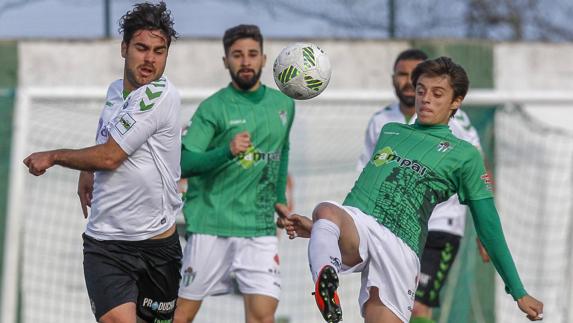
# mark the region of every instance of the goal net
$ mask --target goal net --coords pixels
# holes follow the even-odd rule
[[[2,322],[31,323],[94,322],[83,278],[81,237],[85,224],[76,193],[78,172],[55,166],[39,179],[27,174],[20,161],[30,152],[59,148],[77,148],[92,145],[105,89],[66,88],[62,89],[24,89],[19,93],[13,152],[6,254],[4,265],[2,308]],[[497,199],[506,235],[523,279],[529,291],[545,301],[548,322],[565,322],[551,318],[567,316],[567,305],[573,305],[568,295],[563,295],[571,286],[570,247],[571,243],[572,143],[571,137],[547,128],[537,126],[518,109],[498,109],[495,126],[496,132]],[[331,94],[327,92],[316,99],[297,102],[296,115],[292,131],[289,171],[294,181],[293,197],[296,211],[309,216],[316,203],[325,200],[342,201],[357,177],[356,162],[363,146],[364,131],[372,114],[393,99],[393,93],[348,92]],[[297,239],[290,241],[282,234],[279,247],[281,265],[282,293],[276,317],[278,323],[321,322],[321,317],[310,294],[313,289],[306,258],[307,240]],[[211,323],[242,322],[244,316],[242,298],[235,294],[208,298],[203,305],[195,322]],[[360,282],[360,275],[342,276],[340,292],[345,322],[361,322],[357,299]],[[194,91],[182,90],[182,127],[186,124],[199,102],[214,91]],[[498,322],[514,322],[507,315],[523,318],[509,297],[500,290],[496,307]]]

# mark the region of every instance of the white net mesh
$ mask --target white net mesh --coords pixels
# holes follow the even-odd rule
[[[20,287],[23,323],[40,322],[50,323],[79,322],[94,322],[83,278],[81,235],[85,225],[76,193],[78,172],[60,167],[54,167],[41,177],[23,176],[25,191],[19,199],[22,222],[21,268],[22,272]],[[356,177],[355,163],[362,148],[364,132],[369,118],[382,104],[377,100],[315,100],[297,103],[296,117],[291,134],[290,173],[294,181],[294,202],[298,211],[309,216],[316,203],[323,200],[342,200],[351,187]],[[25,153],[64,147],[77,148],[92,145],[103,98],[91,95],[74,99],[60,98],[31,97],[28,112]],[[277,322],[298,322],[319,321],[321,317],[310,293],[313,289],[306,258],[307,240],[298,239],[291,241],[284,236],[280,242],[281,269],[283,289],[277,315]],[[207,298],[195,322],[240,322],[244,316],[242,298],[236,295]],[[342,278],[341,294],[345,320],[351,322],[361,320],[357,304],[359,274]],[[201,97],[183,95],[182,125],[189,119]]]
[[[545,322],[568,322],[571,282],[571,243],[573,200],[573,140],[572,135],[549,129],[529,119],[519,110],[503,109],[496,114],[496,197],[507,239],[527,290],[545,302]],[[20,299],[21,323],[94,322],[83,278],[81,234],[85,225],[76,194],[78,172],[55,166],[40,178],[27,175],[21,177],[23,190],[16,200],[18,213],[9,216],[19,218],[20,259],[18,291]],[[290,173],[294,181],[294,196],[295,210],[309,216],[315,204],[323,200],[341,201],[349,190],[357,176],[355,164],[363,145],[363,135],[369,118],[391,95],[384,96],[372,96],[368,99],[360,95],[337,99],[322,97],[306,102],[298,102],[291,137]],[[23,153],[65,147],[84,147],[92,144],[103,98],[93,94],[79,94],[69,100],[70,92],[64,96],[53,95],[29,96],[29,104],[20,108],[25,109]],[[306,258],[307,241],[299,239],[291,241],[283,237],[280,242],[282,293],[277,315],[277,323],[319,322],[321,318],[310,294],[313,288]],[[237,294],[208,298],[204,303],[195,322],[201,323],[243,322],[244,314],[242,300]],[[345,322],[361,322],[357,300],[360,275],[342,276],[341,294]],[[512,299],[499,288],[496,295],[497,322],[520,322],[524,319]],[[186,123],[203,96],[183,93],[182,126]]]
[[[530,293],[544,302],[544,322],[557,323],[570,322],[569,309],[571,303],[572,269],[571,256],[573,213],[573,134],[557,130],[530,118],[520,108],[508,107],[497,112],[495,124],[496,138],[496,199],[507,241],[524,284]],[[496,313],[497,321],[506,323],[526,321],[511,297],[505,293],[499,277],[496,292]]]

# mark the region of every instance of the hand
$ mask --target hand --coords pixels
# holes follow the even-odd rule
[[[543,319],[543,303],[528,295],[527,295],[517,300],[517,303],[520,310],[527,314],[527,318],[532,321],[537,321]]]
[[[54,165],[54,155],[53,151],[48,151],[44,152],[40,152],[34,153],[25,158],[23,162],[28,168],[30,173],[36,176],[39,176],[45,173],[47,169]]]
[[[234,137],[230,143],[230,149],[233,156],[237,156],[237,155],[246,151],[251,145],[250,137],[249,132],[245,131],[237,134]]]
[[[288,222],[288,216],[290,212],[290,209],[285,205],[281,203],[276,203],[275,206],[275,210],[278,216],[276,223],[276,224],[278,228],[284,229]]]
[[[310,238],[312,226],[313,224],[312,220],[304,216],[296,214],[290,214],[287,218],[285,225],[286,232],[289,237],[289,239],[293,239],[297,237],[306,238]]]
[[[85,219],[88,216],[87,206],[91,208],[91,202],[93,195],[93,188],[94,176],[93,172],[87,171],[81,171],[78,182],[78,188],[77,193],[79,197],[82,210]]]
[[[480,238],[476,238],[476,242],[480,256],[482,259],[483,263],[488,263],[490,260],[489,254],[479,239]]]

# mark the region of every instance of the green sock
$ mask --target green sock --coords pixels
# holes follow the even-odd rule
[[[429,318],[418,317],[416,318],[411,318],[409,322],[412,323],[435,323],[435,321]]]

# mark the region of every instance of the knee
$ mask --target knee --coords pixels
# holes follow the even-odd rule
[[[313,211],[312,218],[313,216],[313,222],[323,219],[329,220],[337,224],[339,224],[340,217],[338,213],[340,208],[330,203],[322,202],[317,205]]]

